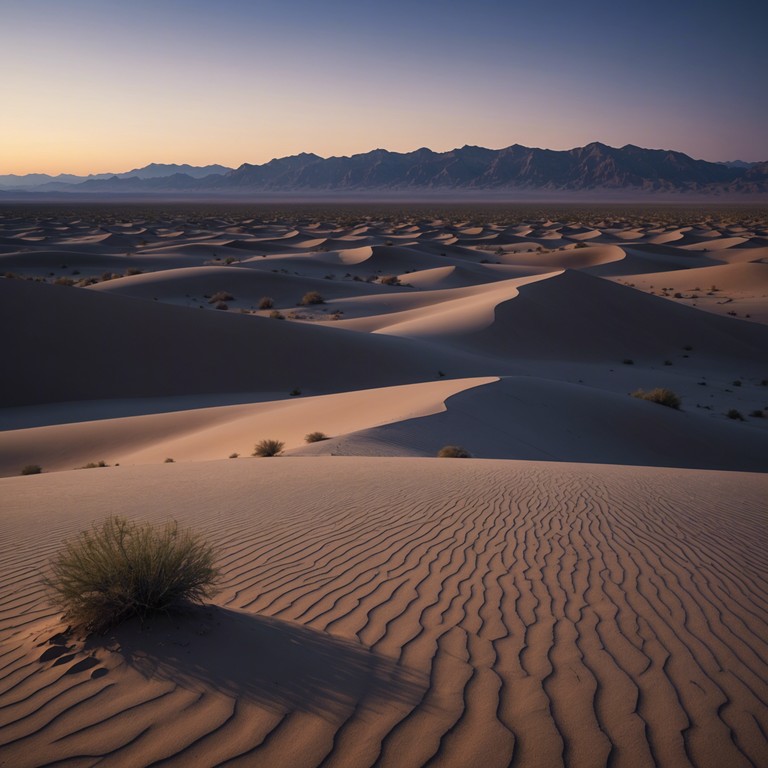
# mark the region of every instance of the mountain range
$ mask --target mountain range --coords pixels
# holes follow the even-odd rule
[[[121,174],[103,174],[84,177],[32,175],[26,176],[0,176],[0,189],[18,191],[49,193],[128,195],[243,196],[268,193],[326,193],[385,192],[450,193],[481,190],[496,192],[565,192],[596,191],[656,193],[743,194],[768,193],[768,162],[750,163],[739,161],[717,163],[694,159],[681,152],[643,148],[632,145],[616,148],[597,142],[562,152],[516,145],[497,150],[469,145],[443,153],[424,148],[402,154],[381,149],[350,156],[323,158],[311,152],[275,159],[261,165],[244,163],[236,169],[215,165],[202,167],[154,164]]]

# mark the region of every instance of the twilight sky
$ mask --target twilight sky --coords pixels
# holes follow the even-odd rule
[[[239,165],[306,151],[324,156],[351,154],[379,147],[403,152],[426,146],[441,152],[469,143],[498,149],[513,143],[562,150],[594,141],[679,150],[707,160],[768,160],[768,3],[755,0],[376,0],[0,0],[0,173],[119,172],[154,162]]]

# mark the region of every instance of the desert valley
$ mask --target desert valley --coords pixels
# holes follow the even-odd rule
[[[247,205],[67,204],[9,204],[0,208],[0,307],[6,360],[0,386],[0,726],[0,765],[488,766],[766,766],[768,758],[768,215],[758,206]],[[61,542],[110,514],[161,523],[171,518],[202,533],[216,548],[221,575],[218,594],[204,607],[84,638],[69,630],[41,580]]]

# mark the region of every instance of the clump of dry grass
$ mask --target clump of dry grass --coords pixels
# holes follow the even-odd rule
[[[25,475],[40,474],[42,471],[42,466],[34,464],[30,464],[23,467],[20,473],[21,475]]]
[[[462,447],[454,445],[446,445],[439,450],[437,456],[441,458],[472,458],[471,454],[467,450]]]
[[[269,457],[278,455],[284,449],[284,443],[281,441],[273,439],[264,439],[256,444],[252,455],[260,457]]]
[[[306,443],[313,443],[321,441],[328,440],[329,438],[326,434],[320,431],[316,431],[308,434],[304,438]]]
[[[315,291],[312,291],[305,293],[300,302],[301,305],[305,306],[310,305],[323,304],[325,300],[319,292]]]
[[[632,393],[632,397],[645,400],[676,409],[679,409],[681,405],[681,400],[679,396],[671,390],[666,388],[656,388],[647,392],[641,389],[639,389]]]
[[[64,610],[67,619],[88,631],[102,631],[134,615],[142,619],[154,614],[167,612],[186,603],[198,602],[215,595],[218,572],[214,565],[216,551],[197,534],[181,528],[173,521],[161,526],[130,521],[120,516],[111,516],[65,544],[52,563],[50,574],[44,580],[55,603]]]

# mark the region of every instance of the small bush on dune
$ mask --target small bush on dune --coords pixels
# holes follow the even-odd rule
[[[211,296],[208,300],[208,304],[216,304],[234,300],[233,295],[226,291],[218,291]]]
[[[399,285],[401,284],[398,276],[394,275],[383,275],[380,279],[380,283],[383,285]]]
[[[725,415],[730,419],[744,421],[744,417],[742,413],[736,409],[730,409]]]
[[[632,393],[632,397],[638,398],[676,409],[679,409],[681,405],[681,400],[679,396],[671,390],[666,388],[656,388],[647,392],[641,389],[639,389]]]
[[[265,439],[256,444],[254,449],[253,456],[264,457],[268,457],[275,456],[283,450],[284,446],[283,442],[273,439]]]
[[[438,453],[437,456],[441,458],[471,458],[471,454],[465,449],[459,446],[452,445],[448,445],[441,448]]]
[[[42,471],[41,465],[31,464],[23,467],[20,473],[22,475],[27,475],[40,474]]]
[[[272,310],[269,314],[269,318],[274,319],[283,320],[286,318],[285,317],[280,311],[276,310]]]
[[[107,467],[109,466],[105,461],[101,460],[97,462],[89,462],[81,468],[91,469],[89,468],[96,468]]]
[[[189,602],[199,602],[215,594],[218,571],[214,566],[215,552],[199,535],[179,528],[175,520],[162,526],[133,522],[118,516],[111,516],[65,544],[52,563],[51,574],[43,580],[57,605],[63,609],[68,620],[89,631],[101,631],[133,616],[143,619],[153,614],[163,613]]]
[[[305,293],[301,300],[300,304],[304,306],[310,305],[323,304],[325,300],[319,292],[315,291],[312,291]]]
[[[270,297],[262,297],[259,302],[258,307],[261,310],[272,309],[274,306],[274,300]]]
[[[319,431],[315,431],[308,434],[304,438],[306,443],[313,443],[330,439],[325,433]]]

